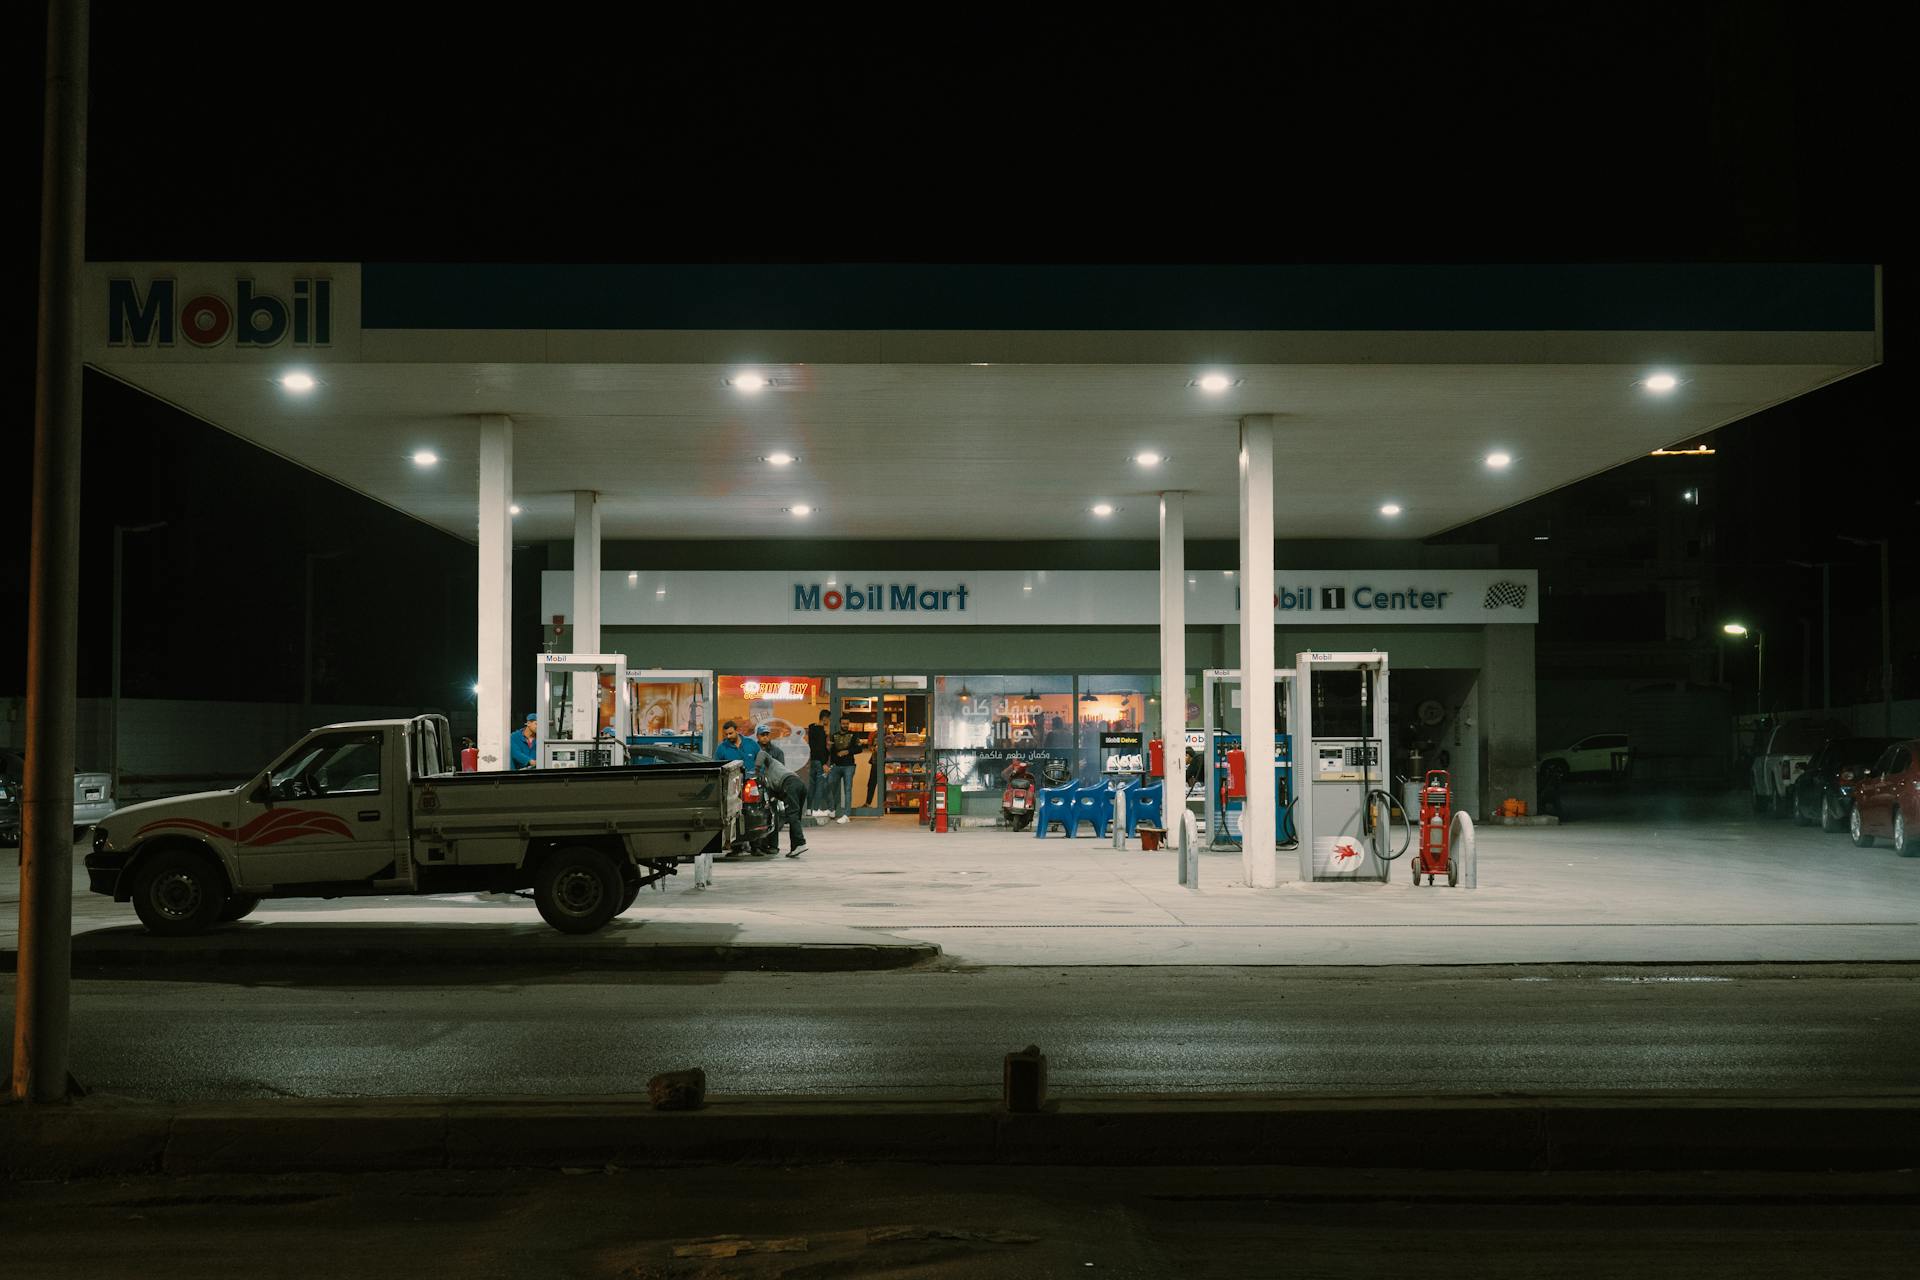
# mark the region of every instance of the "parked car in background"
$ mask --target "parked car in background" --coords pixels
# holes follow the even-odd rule
[[[1899,857],[1920,856],[1920,739],[1898,741],[1884,751],[1857,785],[1848,828],[1855,847],[1871,848],[1876,838],[1888,838]]]
[[[1793,818],[1801,825],[1819,824],[1824,832],[1837,833],[1847,831],[1855,787],[1860,777],[1896,739],[1882,738],[1841,738],[1830,742],[1815,753],[1793,784],[1792,793]]]
[[[106,772],[77,772],[74,776],[75,807],[73,816],[74,838],[79,839],[86,829],[115,812],[115,802],[111,793],[111,775]],[[21,800],[25,761],[18,753],[0,751],[0,845],[17,846],[21,837]]]
[[[1615,732],[1589,735],[1566,748],[1546,753],[1536,766],[1540,781],[1549,786],[1574,777],[1610,775],[1622,767],[1629,747],[1628,734]]]
[[[1751,767],[1753,808],[1755,812],[1786,816],[1792,811],[1794,782],[1803,773],[1814,754],[1831,741],[1848,737],[1850,732],[1844,725],[1825,719],[1801,718],[1780,722],[1768,732],[1757,750]]]

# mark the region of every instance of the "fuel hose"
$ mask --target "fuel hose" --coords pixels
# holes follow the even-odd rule
[[[1399,848],[1389,853],[1378,847],[1373,852],[1383,862],[1391,862],[1403,856],[1410,846],[1413,827],[1403,804],[1388,792],[1377,787],[1366,791],[1366,808],[1371,811],[1376,797],[1385,802],[1387,810],[1386,825],[1390,828],[1392,811],[1400,811],[1403,838]]]

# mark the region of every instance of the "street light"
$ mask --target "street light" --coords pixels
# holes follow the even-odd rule
[[[1750,629],[1742,623],[1731,622],[1723,625],[1722,630],[1725,635],[1736,637],[1742,637],[1753,634],[1756,645],[1756,715],[1763,714],[1764,645],[1764,633],[1758,628]],[[1721,652],[1721,677],[1724,684],[1724,648]]]
[[[150,532],[165,527],[166,520],[136,525],[113,525],[111,653],[110,730],[109,756],[110,760],[110,794],[116,803],[120,802],[119,724],[122,666],[122,613],[123,543],[125,534]]]

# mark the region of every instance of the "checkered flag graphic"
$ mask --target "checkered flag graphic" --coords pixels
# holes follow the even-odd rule
[[[1520,609],[1525,607],[1527,592],[1526,585],[1507,581],[1500,581],[1491,585],[1487,591],[1483,603],[1483,608],[1489,610],[1505,607]]]

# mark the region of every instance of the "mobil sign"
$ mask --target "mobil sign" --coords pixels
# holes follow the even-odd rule
[[[272,351],[330,352],[351,356],[359,341],[358,268],[350,265],[238,264],[187,263],[170,265],[89,264],[85,322],[87,346],[105,360],[132,355],[213,357]]]
[[[228,292],[197,292],[183,299],[175,279],[162,277],[144,282],[130,276],[107,280],[106,342],[110,346],[172,346],[177,338],[205,348],[231,340],[238,347],[273,347],[289,341],[296,346],[330,346],[332,326],[332,281],[325,278],[295,277],[286,296],[259,288],[251,278],[236,279]]]

